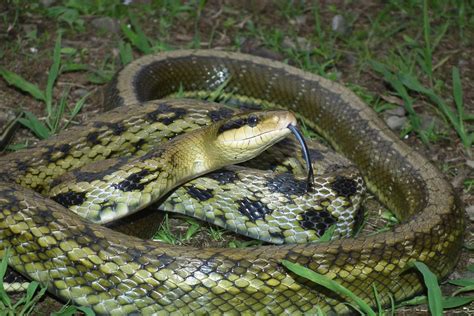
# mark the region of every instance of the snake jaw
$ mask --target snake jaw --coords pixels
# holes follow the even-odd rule
[[[220,157],[221,164],[236,164],[253,158],[274,144],[291,134],[290,126],[295,126],[297,123],[295,115],[288,111],[267,111],[263,112],[253,112],[249,114],[241,115],[223,122],[218,129],[216,140],[214,141],[215,147],[214,153],[209,156]]]

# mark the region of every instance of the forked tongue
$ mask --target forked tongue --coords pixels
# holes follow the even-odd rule
[[[309,154],[309,150],[307,145],[302,134],[298,128],[294,125],[290,124],[289,123],[288,128],[295,136],[298,141],[301,145],[304,158],[306,163],[307,171],[307,176],[306,191],[310,191],[314,180],[314,175],[311,160]]]

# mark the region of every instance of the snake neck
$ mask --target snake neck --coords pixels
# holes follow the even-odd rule
[[[281,132],[275,141],[264,142],[260,149],[252,151],[252,155],[242,154],[247,148],[236,150],[231,146],[226,146],[219,140],[221,123],[208,126],[177,137],[158,148],[142,156],[136,158],[124,157],[99,161],[85,166],[62,176],[55,181],[50,193],[51,198],[81,216],[93,222],[101,224],[111,222],[134,213],[161,199],[167,193],[176,187],[192,179],[209,172],[214,171],[227,165],[241,162],[251,158],[282,138],[286,132]]]

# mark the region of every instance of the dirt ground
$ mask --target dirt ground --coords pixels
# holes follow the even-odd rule
[[[350,32],[354,42],[344,37],[332,37],[334,52],[320,48],[321,44],[306,39],[314,35],[316,22],[313,11],[304,8],[293,14],[291,9],[270,1],[243,1],[240,5],[236,2],[212,0],[208,2],[198,14],[192,10],[142,12],[138,4],[131,7],[144,31],[158,46],[173,49],[195,47],[238,51],[285,61],[300,67],[302,59],[294,59],[296,55],[288,52],[301,51],[308,45],[308,50],[321,51],[310,61],[317,63],[328,61],[330,66],[324,70],[331,78],[349,86],[362,87],[371,96],[389,98],[395,103],[399,101],[379,75],[371,69],[365,59],[369,54],[371,59],[383,58],[396,41],[403,41],[403,34],[396,33],[391,39],[381,39],[366,37],[374,20],[384,8],[378,1],[365,1],[360,3],[349,1],[320,1],[320,23],[329,32],[337,14],[345,16],[350,26],[340,32]],[[93,92],[82,111],[74,120],[80,122],[101,111],[100,102],[102,85],[95,82],[105,81],[120,67],[118,44],[124,37],[119,25],[130,21],[125,17],[109,17],[105,15],[81,13],[79,20],[72,24],[50,17],[42,11],[24,4],[15,7],[13,1],[0,4],[0,16],[4,17],[0,25],[0,66],[16,73],[44,88],[46,84],[54,43],[59,26],[64,29],[62,46],[74,49],[73,53],[64,52],[62,60],[90,66],[87,70],[62,73],[55,87],[54,94],[59,99],[65,88],[69,89],[68,101],[71,105],[87,92]],[[474,160],[466,154],[456,134],[425,99],[414,105],[417,113],[436,119],[442,131],[437,139],[428,145],[423,144],[415,134],[409,133],[403,140],[427,156],[446,175],[466,207],[469,217],[464,249],[460,262],[450,278],[474,278],[474,273],[467,271],[466,266],[474,264],[473,251],[466,248],[474,246],[474,189],[472,185]],[[451,78],[451,68],[454,64],[460,68],[464,95],[465,112],[474,114],[474,30],[467,30],[465,35],[472,40],[460,41],[460,34],[450,34],[441,40],[432,58],[437,62],[443,61],[437,70],[437,78]],[[44,105],[0,79],[0,128],[11,118],[13,110],[20,108],[34,112],[40,119],[45,116]],[[16,132],[12,144],[38,141],[33,134],[23,127]],[[59,309],[62,304],[46,298],[37,308],[38,313],[45,314]],[[399,309],[396,314],[405,315],[426,314],[426,305],[407,309]],[[474,312],[474,303],[469,306],[453,310],[447,314],[466,315]],[[413,19],[400,11],[391,13],[402,22]],[[442,290],[448,294],[453,291],[449,285],[445,285]],[[133,50],[134,58],[143,55],[137,50]],[[40,7],[52,1],[40,1]],[[357,45],[367,45],[367,49],[360,49]],[[59,1],[53,1],[51,6],[58,5]],[[451,96],[445,95],[451,104]]]

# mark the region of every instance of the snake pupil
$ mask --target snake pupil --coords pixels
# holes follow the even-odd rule
[[[249,116],[247,120],[247,122],[250,127],[254,127],[258,124],[259,120],[257,116],[253,114],[249,115]]]

